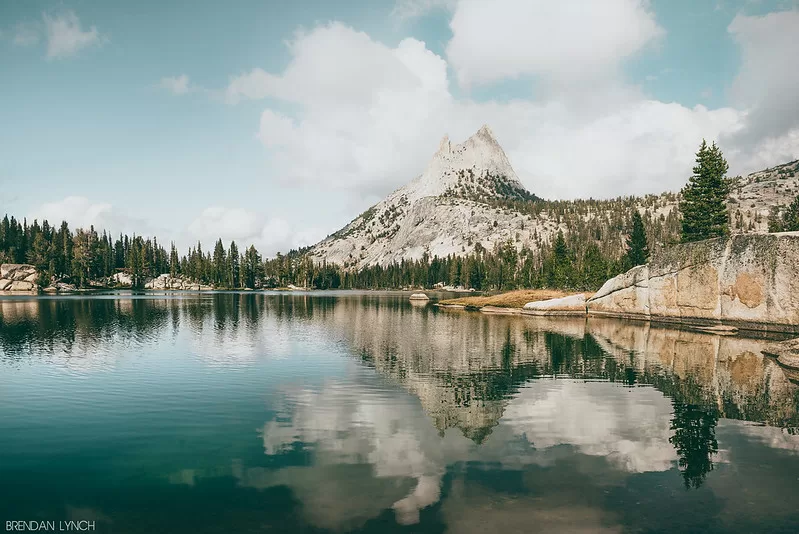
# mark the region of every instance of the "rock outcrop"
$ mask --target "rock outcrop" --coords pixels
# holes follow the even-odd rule
[[[0,291],[38,291],[38,273],[33,265],[25,264],[2,264],[0,267]]]
[[[799,332],[799,272],[795,269],[799,262],[799,232],[776,234],[747,234],[680,245],[666,249],[652,259],[649,264],[637,267],[606,282],[587,304],[589,314],[703,325],[722,324],[752,330]]]
[[[165,273],[145,283],[144,289],[167,290],[190,290],[195,291],[204,290],[212,290],[213,287],[201,284],[195,281],[190,280],[181,276],[174,277],[166,273]]]
[[[799,370],[799,338],[789,340],[772,344],[768,346],[763,350],[763,354],[776,358],[779,364],[796,374]]]

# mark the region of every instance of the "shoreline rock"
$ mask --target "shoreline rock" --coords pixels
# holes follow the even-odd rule
[[[799,232],[775,234],[745,234],[674,246],[663,251],[646,265],[635,267],[627,272],[607,281],[587,303],[589,315],[654,321],[706,327],[723,326],[751,330],[799,333],[799,275],[795,267],[799,262]]]
[[[206,291],[213,290],[214,288],[185,278],[181,276],[172,277],[169,273],[164,273],[153,279],[146,282],[144,286],[144,290],[177,290]]]
[[[27,264],[2,264],[0,267],[0,291],[17,292],[33,292],[38,291],[39,287],[37,283],[38,277],[38,273],[33,265]]]

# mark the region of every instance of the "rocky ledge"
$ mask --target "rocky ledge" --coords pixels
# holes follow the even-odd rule
[[[799,272],[795,269],[799,261],[799,232],[792,233],[740,235],[675,246],[665,250],[646,265],[639,266],[606,282],[587,303],[589,315],[606,316],[700,325],[727,325],[743,329],[799,333]]]
[[[0,291],[38,291],[38,286],[37,282],[38,274],[34,265],[24,264],[2,264],[0,267]]]

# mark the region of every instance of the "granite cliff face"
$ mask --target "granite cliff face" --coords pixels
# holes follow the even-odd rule
[[[655,256],[649,264],[637,267],[606,282],[587,304],[589,314],[699,324],[724,324],[743,328],[799,332],[799,277],[795,268],[799,261],[799,231],[794,233],[738,235],[672,247]]]

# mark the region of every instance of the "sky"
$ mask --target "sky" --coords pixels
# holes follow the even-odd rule
[[[364,0],[194,2],[71,0],[0,0],[0,213],[158,237],[163,242],[174,240],[182,249],[199,240],[209,245],[219,237],[245,246],[253,243],[266,255],[313,243],[338,229],[376,201],[420,174],[445,134],[459,143],[488,123],[527,189],[544,198],[601,198],[679,190],[690,175],[694,154],[703,138],[716,141],[729,159],[731,175],[745,174],[799,157],[799,1],[793,0],[571,0]]]

